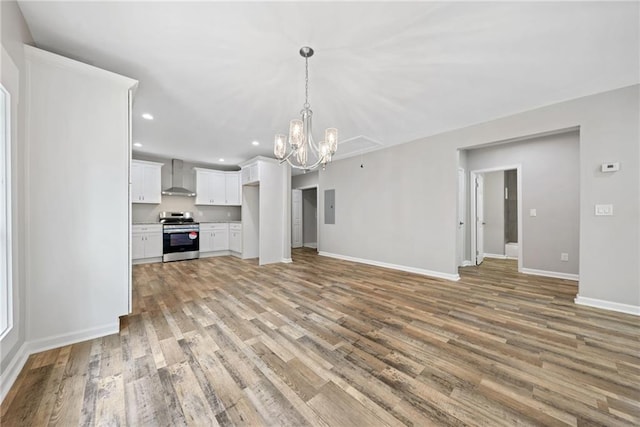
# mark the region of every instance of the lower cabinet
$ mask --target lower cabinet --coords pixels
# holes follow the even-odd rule
[[[229,226],[230,237],[229,238],[229,247],[230,251],[238,253],[242,253],[242,224],[232,223]]]
[[[162,226],[159,224],[151,224],[147,225],[133,225],[132,230],[132,260],[140,260],[152,258],[161,258],[163,254]]]
[[[200,253],[201,257],[221,255],[228,255],[230,251],[234,255],[242,254],[242,225],[239,223],[200,223]]]
[[[200,223],[200,253],[223,251],[229,251],[229,224],[225,223]]]

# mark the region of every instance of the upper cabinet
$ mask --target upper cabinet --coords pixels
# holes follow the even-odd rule
[[[164,164],[160,163],[136,160],[131,160],[131,199],[132,203],[150,203],[159,204],[161,201],[161,168]]]
[[[260,179],[260,164],[257,160],[256,162],[243,166],[241,171],[242,175],[242,185],[252,184],[253,183],[257,183]]]
[[[241,197],[240,172],[226,172],[200,168],[194,168],[196,172],[196,205],[226,205],[237,206],[241,205]]]
[[[238,205],[238,206],[242,204],[240,176],[240,172],[225,172],[225,182],[226,204],[231,205]]]

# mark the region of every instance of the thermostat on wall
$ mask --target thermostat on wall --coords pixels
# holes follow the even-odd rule
[[[620,166],[619,162],[613,162],[609,163],[603,163],[601,166],[601,171],[604,172],[611,172],[618,171],[620,167]]]

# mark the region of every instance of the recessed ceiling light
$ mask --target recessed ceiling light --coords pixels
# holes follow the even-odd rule
[[[223,162],[226,160],[223,158],[219,158],[219,162]]]
[[[143,118],[147,120],[152,120],[154,119],[153,115],[152,115],[149,113],[143,113],[142,115],[142,119]]]
[[[254,146],[258,146],[260,144],[259,141],[255,140],[253,142],[252,140],[252,145]]]
[[[133,146],[138,147],[142,147],[143,145],[143,144],[139,142],[135,142],[134,141]]]

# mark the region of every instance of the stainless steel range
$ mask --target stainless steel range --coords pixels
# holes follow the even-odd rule
[[[199,224],[194,221],[192,212],[161,212],[159,220],[163,225],[163,262],[192,259],[199,258]]]

